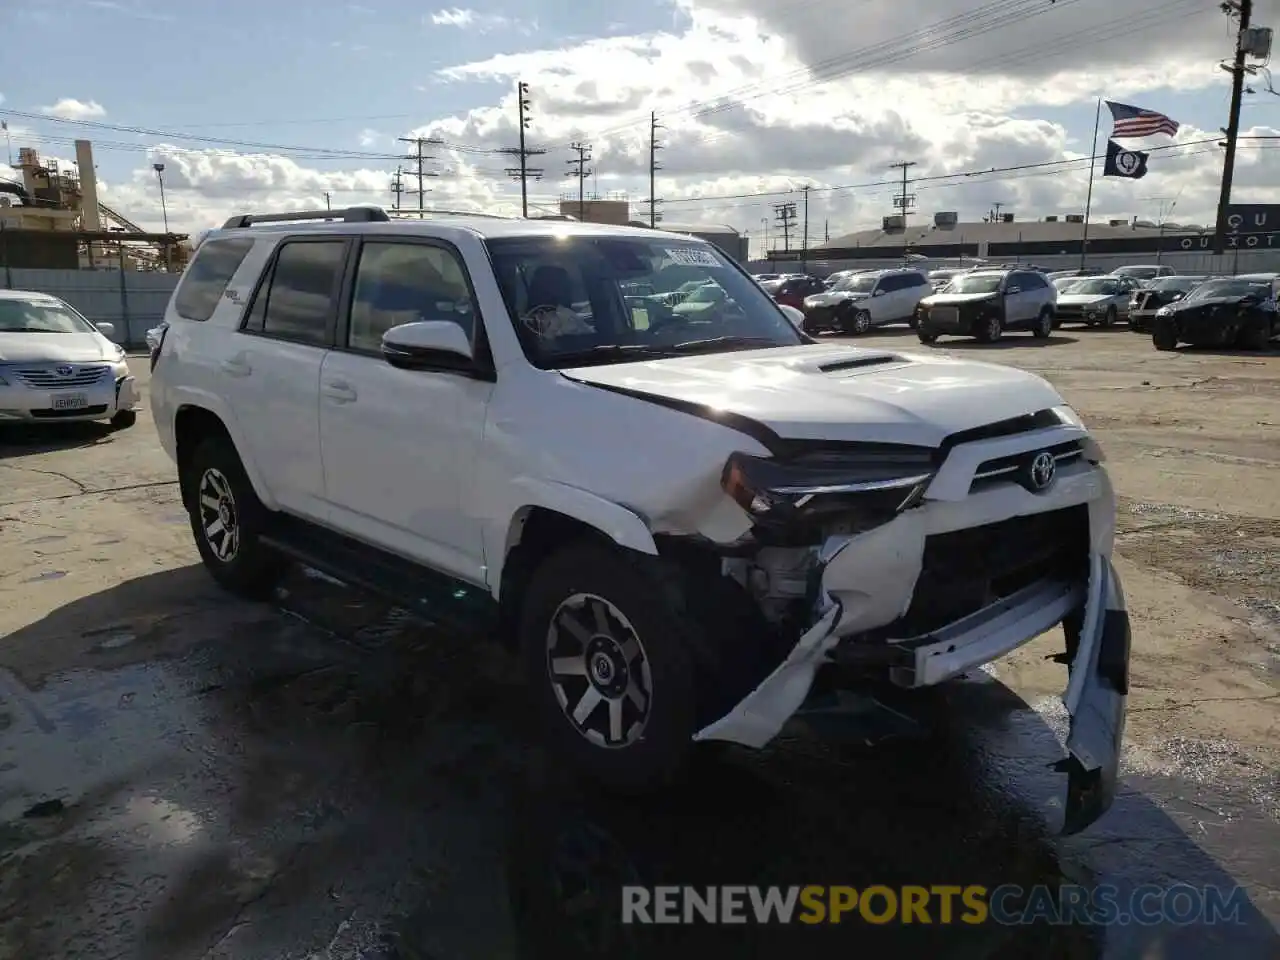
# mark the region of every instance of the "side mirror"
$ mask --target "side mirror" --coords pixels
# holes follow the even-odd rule
[[[878,289],[873,292],[873,297],[878,297],[882,296],[887,292],[883,289]]]
[[[382,353],[387,362],[400,369],[417,370],[469,370],[472,365],[473,355],[469,339],[458,324],[448,321],[418,321],[395,326],[386,332],[382,340]]]
[[[1017,285],[1013,285],[1006,288],[1005,293],[1008,294],[1015,294],[1021,292],[1021,288]]]
[[[1184,295],[1181,293],[1175,293],[1171,298],[1171,303],[1182,299]]]
[[[95,324],[96,329],[105,337],[110,340],[115,341],[116,333],[114,324],[107,322],[103,322]]]

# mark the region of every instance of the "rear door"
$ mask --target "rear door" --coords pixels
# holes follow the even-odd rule
[[[319,434],[319,379],[322,362],[332,343],[336,324],[336,306],[350,245],[345,238],[320,236],[285,239],[276,249],[274,258],[246,313],[231,352],[220,363],[235,416],[265,484],[281,508],[318,521],[327,518]]]

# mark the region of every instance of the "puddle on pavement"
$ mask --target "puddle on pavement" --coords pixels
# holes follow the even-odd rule
[[[60,579],[68,575],[66,571],[49,571],[36,576],[24,579],[22,583],[33,583]]]

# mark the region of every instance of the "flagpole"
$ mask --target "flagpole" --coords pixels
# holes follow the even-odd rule
[[[1101,105],[1102,101],[1100,96],[1097,101],[1094,130],[1091,150],[1088,189],[1084,218],[1080,264],[1080,269],[1084,270],[1086,261],[1093,185],[1097,154],[1097,140],[1100,127]]]

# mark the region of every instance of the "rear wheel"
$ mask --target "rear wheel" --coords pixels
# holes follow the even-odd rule
[[[1246,349],[1261,351],[1267,350],[1270,342],[1270,334],[1269,323],[1256,325],[1242,332],[1241,343]]]
[[[220,437],[210,437],[200,442],[186,467],[183,483],[193,535],[205,566],[220,585],[236,594],[252,599],[263,599],[270,595],[287,567],[287,560],[260,540],[269,522],[270,512],[259,500],[230,441]]]
[[[1046,307],[1041,310],[1032,329],[1033,337],[1040,339],[1047,339],[1051,334],[1054,326],[1053,317],[1053,313],[1050,308]]]
[[[629,561],[619,550],[589,542],[567,546],[547,559],[534,574],[521,609],[520,640],[534,707],[546,729],[551,746],[581,772],[610,787],[630,790],[659,785],[679,772],[691,753],[696,726],[695,683],[686,640],[690,626],[674,607],[671,596],[656,575]]]

